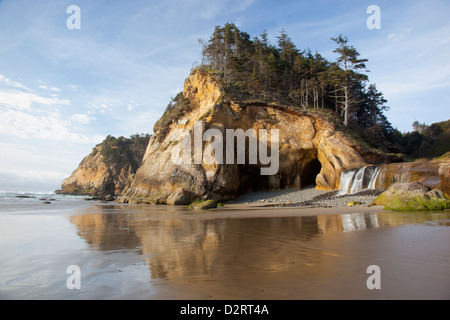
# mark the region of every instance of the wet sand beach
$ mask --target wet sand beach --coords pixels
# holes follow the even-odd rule
[[[48,204],[36,199],[11,200],[0,208],[0,299],[161,299],[168,300],[189,299],[198,300],[237,299],[248,300],[271,299],[279,300],[314,299],[450,299],[450,278],[447,273],[450,262],[450,211],[430,212],[388,212],[379,207],[267,207],[241,203],[227,204],[221,208],[205,211],[194,211],[179,207],[132,205],[76,199],[68,200],[62,197]],[[381,289],[367,288],[367,268],[372,265],[380,266]],[[72,264],[80,268],[81,289],[69,289],[66,282],[71,275],[66,269]]]

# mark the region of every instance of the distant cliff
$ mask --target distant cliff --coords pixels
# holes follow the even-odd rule
[[[144,153],[150,137],[149,135],[135,135],[128,139],[123,137],[117,138],[109,136],[101,143],[94,147],[91,153],[82,160],[78,167],[71,175],[62,182],[61,193],[66,194],[83,195],[104,196],[111,195],[118,196],[130,185],[134,175],[141,164]]]

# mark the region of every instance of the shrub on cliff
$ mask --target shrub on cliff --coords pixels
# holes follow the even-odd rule
[[[137,164],[135,152],[139,153],[138,158],[141,153],[143,157],[143,154],[150,138],[150,135],[146,134],[133,134],[129,139],[122,137],[116,138],[110,135],[101,143],[101,147],[100,152],[103,158],[103,162],[108,166],[116,164],[121,167],[128,165],[131,165],[132,171],[136,171],[140,163]]]
[[[154,125],[153,130],[157,135],[158,141],[162,141],[170,129],[170,124],[176,121],[183,115],[189,112],[192,108],[189,103],[189,100],[183,97],[183,93],[181,92],[176,95],[176,97],[171,100],[166,109],[163,115]]]

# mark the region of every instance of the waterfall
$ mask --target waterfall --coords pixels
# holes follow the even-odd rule
[[[341,174],[340,183],[339,195],[348,194],[352,194],[357,193],[361,191],[369,189],[371,190],[375,189],[376,185],[376,181],[378,177],[382,167],[374,166],[363,167],[363,168],[346,171]]]
[[[377,166],[369,166],[358,169],[351,170],[341,173],[340,186],[338,195],[357,193],[364,190],[373,190],[379,188],[385,188],[393,183],[400,182],[410,182],[414,180],[411,174],[411,169],[407,164],[400,163]]]
[[[349,170],[351,171],[342,172],[340,180],[340,185],[339,194],[346,194],[348,193],[350,189],[354,178],[355,172],[355,170]]]
[[[368,189],[372,190],[376,189],[376,182],[381,170],[381,167],[377,167],[373,176],[373,180],[372,178],[368,186]]]

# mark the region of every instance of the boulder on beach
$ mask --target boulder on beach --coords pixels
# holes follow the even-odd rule
[[[105,202],[106,201],[113,201],[117,198],[112,194],[110,194],[104,197]]]
[[[213,208],[217,208],[218,204],[219,203],[215,200],[211,199],[210,200],[194,202],[189,207],[196,210],[204,210]]]
[[[419,182],[413,182],[411,183],[396,183],[392,184],[373,201],[377,205],[384,206],[384,210],[418,211],[450,209],[450,200],[445,197],[444,193],[440,190],[431,188]]]

